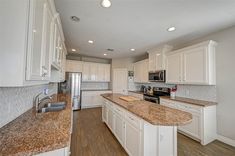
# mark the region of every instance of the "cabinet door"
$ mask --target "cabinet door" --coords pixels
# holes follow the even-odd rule
[[[91,80],[90,77],[90,67],[89,63],[84,62],[83,65],[82,78],[83,81],[87,81]]]
[[[92,81],[96,81],[97,79],[98,72],[98,68],[96,63],[90,63],[90,80]]]
[[[49,80],[50,78],[51,65],[50,58],[51,47],[53,44],[53,32],[52,34],[53,26],[53,17],[48,7],[48,3],[45,3],[44,6],[44,10],[43,25],[43,29],[42,46],[42,74],[43,80]]]
[[[82,72],[83,63],[81,61],[67,60],[66,61],[66,71],[69,72]]]
[[[108,65],[104,65],[105,70],[104,68],[105,72],[104,76],[105,75],[104,77],[106,78],[104,78],[106,82],[110,82],[110,64],[106,64]]]
[[[165,54],[162,52],[157,52],[155,56],[156,58],[156,70],[165,70]]]
[[[156,71],[156,57],[154,52],[150,52],[152,53],[149,53],[149,63],[148,67],[149,71],[153,71],[151,72]]]
[[[114,121],[115,125],[115,134],[117,138],[121,145],[123,145],[124,137],[124,122],[122,117],[119,113],[115,113],[115,123]]]
[[[207,82],[207,74],[206,74],[208,69],[207,66],[207,48],[205,47],[201,47],[197,48],[191,49],[185,52],[184,51],[183,57],[184,61],[183,68],[184,71],[183,80],[184,83],[197,84],[206,84]]]
[[[166,83],[181,83],[182,75],[181,77],[182,73],[182,54],[180,53],[175,53],[177,54],[172,54],[167,56],[166,61],[167,59],[166,70]]]
[[[201,121],[200,114],[190,112],[188,113],[191,113],[193,118],[192,117],[192,122],[188,124],[183,126],[179,126],[178,128],[185,133],[190,135],[198,139],[201,139],[200,135],[201,127],[200,125]]]
[[[109,128],[113,131],[114,126],[113,125],[114,121],[113,123],[113,110],[110,109],[112,108],[108,108],[108,124]]]
[[[141,64],[138,62],[134,64],[134,82],[141,82]]]
[[[27,53],[27,68],[26,79],[29,80],[42,80],[42,56],[43,58],[42,51],[42,39],[43,23],[44,19],[43,18],[45,13],[44,9],[46,8],[44,7],[45,1],[43,0],[32,0],[30,4],[29,26],[29,38],[28,42],[29,47]]]
[[[141,133],[138,129],[133,126],[128,122],[126,120],[125,125],[125,148],[127,152],[130,156],[140,156],[141,154]]]
[[[97,69],[98,67],[97,72],[97,81],[104,82],[105,80],[105,65],[103,64],[97,64]]]
[[[148,82],[148,59],[144,60],[141,62],[141,82],[145,83]]]

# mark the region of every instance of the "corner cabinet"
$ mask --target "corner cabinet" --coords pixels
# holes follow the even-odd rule
[[[172,52],[167,55],[166,60],[166,83],[173,84],[185,84],[206,85],[215,85],[216,83],[215,57],[215,47],[217,43],[213,41],[206,41],[189,47]]]
[[[6,6],[1,8],[0,14],[1,22],[1,29],[3,33],[1,34],[0,39],[2,44],[0,45],[1,50],[0,59],[1,64],[0,71],[0,87],[5,87],[26,86],[31,85],[46,84],[50,82],[51,78],[51,52],[53,48],[54,25],[55,15],[55,7],[51,0],[20,0],[13,3],[10,1],[4,0],[0,2],[0,6]]]
[[[208,106],[205,107],[176,101],[160,98],[160,104],[171,108],[177,109],[191,113],[193,118],[192,117],[192,122],[186,125],[182,126],[178,126],[178,131],[183,134],[188,136],[195,140],[200,142],[202,145],[206,145],[211,142],[215,140],[217,136],[216,129],[216,105]]]

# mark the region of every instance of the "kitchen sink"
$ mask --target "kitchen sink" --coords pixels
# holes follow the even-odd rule
[[[64,110],[66,105],[66,103],[64,102],[57,102],[53,103],[48,103],[44,105],[44,107],[38,110],[38,114],[39,113],[54,112]]]
[[[43,107],[57,107],[64,106],[65,108],[66,103],[64,102],[56,102],[52,103],[48,103],[44,105],[46,106]]]

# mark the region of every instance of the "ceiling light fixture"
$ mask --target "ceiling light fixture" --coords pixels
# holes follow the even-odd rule
[[[90,40],[87,42],[93,44],[95,42],[91,40]]]
[[[70,49],[74,52],[76,52],[76,49]]]
[[[108,54],[104,53],[104,57],[105,56]]]
[[[106,8],[109,8],[111,5],[111,1],[109,0],[102,0],[101,5]]]
[[[171,27],[166,30],[169,32],[171,32],[176,30],[176,28],[175,27]]]
[[[133,48],[129,50],[134,51],[136,50]]]

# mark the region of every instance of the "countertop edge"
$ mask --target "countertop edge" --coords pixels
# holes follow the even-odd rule
[[[140,118],[153,125],[160,126],[182,126],[192,122],[192,114],[191,114],[187,112],[184,113],[187,113],[191,115],[191,120],[189,120],[186,122],[174,124],[163,124],[159,122],[158,123],[154,122],[153,122],[150,120],[131,110],[129,109],[128,109],[120,104],[114,101],[113,101],[107,97],[105,95],[101,94],[102,97],[116,104],[126,110],[134,114]],[[163,106],[162,105],[160,106],[165,107],[167,106]],[[174,108],[169,108],[172,109]]]
[[[172,98],[169,96],[161,96],[160,99],[162,98],[163,99],[174,101],[180,102],[193,105],[204,107],[215,106],[217,105],[217,102],[207,101],[194,99],[181,97]]]

